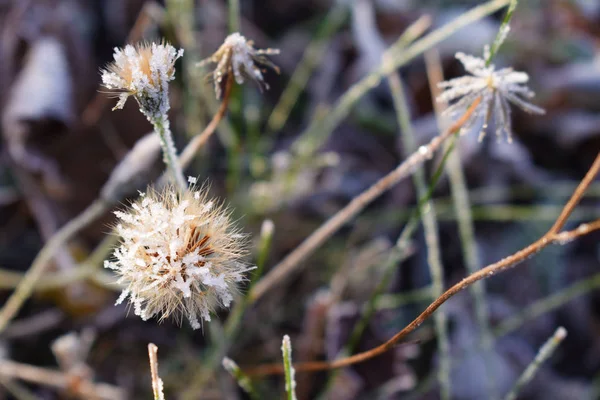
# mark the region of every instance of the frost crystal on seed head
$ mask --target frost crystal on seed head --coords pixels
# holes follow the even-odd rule
[[[122,109],[128,97],[133,95],[139,103],[141,112],[149,119],[155,119],[166,115],[169,109],[168,88],[168,82],[174,79],[175,71],[174,65],[176,60],[183,55],[183,49],[177,50],[168,43],[152,44],[143,43],[135,46],[126,45],[124,49],[114,48],[114,62],[108,65],[106,69],[102,70],[102,77],[103,85],[109,89],[121,91],[118,103],[113,109]]]
[[[161,193],[151,190],[140,198],[127,212],[117,211],[116,215],[120,220],[116,227],[116,232],[121,238],[121,243],[114,253],[114,261],[105,261],[105,267],[112,269],[120,276],[118,282],[127,286],[118,300],[117,305],[129,297],[136,314],[146,320],[156,315],[162,320],[174,314],[179,322],[186,316],[194,330],[201,327],[200,320],[210,321],[210,314],[217,305],[228,309],[240,282],[244,280],[244,274],[251,269],[241,260],[246,253],[246,237],[234,228],[227,210],[207,199],[206,190],[192,188],[180,195],[174,189],[170,188]]]
[[[533,97],[534,93],[525,85],[530,78],[526,73],[507,68],[496,70],[493,64],[486,66],[485,59],[458,52],[455,56],[463,65],[469,75],[439,83],[439,87],[444,89],[443,93],[437,98],[437,102],[455,102],[443,113],[454,118],[461,117],[477,98],[481,97],[481,102],[468,120],[463,126],[461,132],[467,131],[483,122],[483,128],[480,135],[480,140],[482,139],[489,121],[493,118],[496,128],[496,135],[500,138],[504,132],[508,141],[512,141],[512,131],[510,102],[527,112],[535,114],[544,114],[545,110],[525,100]],[[485,56],[489,54],[487,45],[484,51]]]
[[[214,54],[197,64],[201,66],[211,63],[218,64],[212,74],[212,78],[214,82],[216,97],[220,99],[222,92],[221,87],[223,80],[228,74],[233,73],[235,80],[238,84],[243,84],[246,79],[250,79],[257,83],[260,89],[269,89],[268,85],[264,80],[261,69],[257,65],[265,65],[279,72],[278,67],[273,64],[265,55],[279,54],[279,49],[254,49],[252,40],[246,40],[246,38],[239,33],[233,33],[228,36],[224,42]]]

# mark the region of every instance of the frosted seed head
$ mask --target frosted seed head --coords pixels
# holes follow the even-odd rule
[[[279,49],[254,49],[252,40],[248,40],[238,32],[229,35],[224,42],[215,53],[198,64],[200,66],[213,63],[217,65],[211,75],[214,82],[215,93],[217,98],[221,98],[222,94],[222,82],[228,75],[232,74],[237,84],[243,84],[247,78],[253,81],[259,86],[261,91],[270,88],[264,79],[262,72],[259,66],[263,65],[279,72],[278,67],[269,60],[265,55],[279,54]]]
[[[140,105],[140,111],[149,119],[154,119],[165,116],[169,109],[168,88],[168,82],[174,79],[175,73],[174,62],[183,55],[183,49],[177,50],[168,43],[163,42],[159,44],[153,43],[142,43],[135,46],[127,45],[123,49],[115,48],[114,61],[101,71],[103,84],[106,88],[119,91],[119,101],[113,109],[122,109],[128,97],[133,95]]]
[[[481,140],[492,120],[495,124],[497,133],[506,132],[507,141],[511,141],[512,133],[509,102],[527,112],[537,114],[543,114],[544,110],[530,103],[526,99],[533,97],[533,92],[524,84],[528,82],[529,77],[526,73],[507,68],[497,70],[493,64],[485,66],[485,59],[458,52],[455,56],[463,65],[468,74],[464,76],[446,81],[438,84],[444,91],[438,96],[437,101],[443,103],[450,102],[452,103],[444,113],[454,118],[460,118],[477,98],[482,99],[471,116],[461,129],[462,133],[483,125],[480,135]],[[489,55],[490,50],[486,47],[483,55]]]
[[[242,261],[246,253],[247,236],[242,234],[234,227],[227,209],[208,200],[205,187],[198,189],[193,187],[184,193],[177,193],[173,187],[160,192],[150,190],[135,203],[128,211],[115,213],[121,222],[116,226],[116,233],[122,238],[119,247],[113,252],[113,260],[105,262],[105,267],[114,270],[119,277],[119,282],[127,286],[120,300],[128,297],[133,305],[135,314],[145,320],[157,316],[160,321],[172,315],[180,324],[183,318],[187,318],[194,329],[201,328],[201,320],[210,321],[210,313],[218,307],[229,307],[246,272],[253,269]]]

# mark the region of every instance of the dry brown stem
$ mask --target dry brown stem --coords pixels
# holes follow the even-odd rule
[[[600,170],[600,151],[594,162],[564,207],[554,224],[547,233],[535,242],[511,255],[468,276],[450,288],[429,305],[417,318],[386,342],[379,346],[367,351],[342,359],[331,361],[301,363],[294,365],[296,372],[313,372],[344,367],[362,362],[380,355],[397,346],[402,339],[415,330],[443,304],[454,295],[478,281],[509,269],[539,252],[550,244],[563,244],[600,229],[600,219],[579,225],[576,229],[572,230],[561,231],[569,217]],[[270,364],[244,370],[248,376],[259,376],[284,373],[282,366],[278,364]]]
[[[157,357],[158,348],[155,344],[151,343],[147,345],[148,347],[149,360],[151,372],[152,386],[154,398],[156,400],[164,400],[163,387],[163,383],[161,379],[158,374],[158,355]]]
[[[100,383],[95,383],[88,379],[51,369],[36,367],[31,365],[19,363],[8,360],[0,360],[0,376],[12,379],[20,379],[25,381],[52,387],[66,391],[81,398],[99,400],[118,400],[126,398],[124,391],[121,389],[112,385]]]
[[[180,157],[180,162],[182,166],[187,166],[191,161],[199,149],[205,144],[215,131],[221,121],[226,114],[230,97],[234,79],[233,74],[229,73],[227,78],[225,92],[219,108],[210,122],[203,131],[202,133],[194,137],[184,149]]]

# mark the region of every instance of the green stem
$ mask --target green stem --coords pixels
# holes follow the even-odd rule
[[[228,0],[228,15],[229,33],[240,32],[241,27],[240,16],[240,4],[239,0]]]
[[[293,73],[288,84],[281,95],[268,120],[266,128],[268,135],[280,130],[287,120],[302,91],[306,86],[314,69],[323,58],[326,50],[329,39],[339,30],[347,18],[348,10],[348,4],[343,2],[339,2],[330,10],[317,30],[314,38],[304,52],[303,56]]]
[[[469,274],[475,273],[482,267],[477,249],[472,209],[460,156],[460,147],[450,154],[447,165],[447,173],[449,180],[454,211],[458,226],[461,247],[465,265]],[[487,374],[490,399],[497,399],[495,377],[493,373],[493,361],[491,355],[493,343],[486,300],[486,291],[485,282],[482,280],[472,285],[469,289],[474,299],[476,317],[481,333],[481,341],[482,349],[485,355],[485,363]]]
[[[151,121],[160,139],[161,145],[163,152],[163,159],[174,181],[180,190],[187,190],[187,185],[178,158],[172,135],[170,128],[170,124],[167,118],[163,116],[157,119]]]
[[[292,365],[292,348],[290,339],[288,335],[285,335],[283,339],[282,346],[283,361],[284,365],[285,377],[285,386],[288,400],[297,400],[295,389],[296,384],[294,375],[296,374]]]
[[[524,386],[532,380],[542,363],[549,359],[563,340],[565,339],[567,332],[564,327],[559,327],[552,336],[540,349],[533,361],[528,366],[519,378],[512,390],[506,395],[505,400],[516,400],[519,392]]]
[[[511,20],[518,3],[518,0],[511,0],[510,4],[505,15],[493,44],[492,44],[488,58],[486,60],[486,67],[489,67],[493,59],[506,38],[508,34],[509,26]]]
[[[567,287],[533,303],[524,308],[521,312],[514,314],[500,322],[493,332],[496,337],[502,337],[518,329],[527,322],[546,314],[562,306],[577,297],[581,296],[594,290],[600,289],[600,272],[585,279],[575,283]]]
[[[429,199],[424,205],[425,212],[421,212],[427,249],[427,257],[432,283],[433,294],[436,298],[444,292],[444,276],[439,243],[438,226],[434,204]],[[404,154],[405,158],[416,150],[416,142],[403,84],[401,80],[397,74],[391,74],[388,78],[400,128]],[[450,400],[450,344],[448,336],[447,317],[442,308],[434,316],[434,324],[437,335],[440,367],[438,373],[441,389],[441,399]],[[419,197],[424,198],[428,192],[425,179],[425,173],[421,167],[414,171],[413,179]]]
[[[349,114],[357,102],[369,91],[378,86],[385,77],[400,67],[405,65],[431,48],[435,46],[461,29],[489,15],[508,4],[510,0],[492,0],[473,8],[451,22],[421,38],[408,47],[399,52],[394,51],[389,62],[385,63],[358,82],[345,92],[323,119],[314,118],[308,127],[295,141],[292,146],[293,150],[302,155],[311,156],[322,144],[326,142],[333,131]]]
[[[272,220],[264,220],[261,231],[261,235],[257,260],[256,269],[253,274],[254,277],[250,283],[248,290],[249,292],[254,285],[261,277],[270,251],[274,228]],[[240,323],[246,309],[250,303],[248,296],[244,296],[234,307],[225,324],[225,333],[228,341],[235,339]]]
[[[222,360],[222,364],[225,369],[232,377],[237,383],[244,392],[253,400],[258,400],[261,398],[258,394],[254,387],[250,378],[246,375],[232,359],[226,357]]]
[[[456,136],[453,136],[450,140],[451,145],[446,150],[439,165],[433,175],[427,191],[426,195],[420,198],[417,205],[413,210],[405,226],[397,240],[395,246],[391,251],[383,267],[383,275],[375,288],[363,310],[361,318],[354,327],[350,336],[343,350],[335,357],[340,358],[352,354],[364,332],[370,320],[379,308],[380,299],[383,295],[385,290],[389,285],[398,264],[410,255],[409,246],[411,237],[419,225],[419,221],[421,218],[421,211],[427,202],[430,201],[434,190],[442,175],[447,160],[454,147]],[[432,292],[433,288],[429,286],[422,289],[417,289],[417,291],[423,291],[418,296],[429,299],[433,298]],[[333,381],[339,370],[335,370],[330,373],[324,393],[331,387]],[[325,398],[323,395],[318,398]]]
[[[223,332],[219,332],[217,336],[224,338],[210,349],[204,363],[204,367],[197,375],[192,386],[187,390],[191,393],[194,393],[202,387],[210,376],[218,364],[219,360],[224,361],[223,358],[228,351],[231,344],[235,339],[245,312],[251,302],[248,296],[244,296],[236,304],[228,317],[224,327]],[[255,278],[249,283],[248,292],[260,278],[269,254],[274,229],[272,221],[264,220],[261,232],[261,237],[259,247],[259,252],[257,258],[257,267],[253,274]]]

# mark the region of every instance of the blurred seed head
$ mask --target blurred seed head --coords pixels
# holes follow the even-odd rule
[[[246,79],[253,80],[259,87],[261,91],[269,88],[268,84],[264,81],[263,72],[259,67],[261,65],[267,66],[279,73],[278,67],[271,62],[265,55],[270,55],[279,54],[279,49],[254,49],[252,40],[248,40],[239,33],[233,33],[228,36],[224,42],[214,54],[199,63],[198,66],[203,66],[207,64],[217,64],[212,74],[217,99],[222,97],[222,88],[223,79],[232,73],[237,84],[243,84]]]
[[[546,112],[541,108],[528,102],[527,99],[534,97],[534,93],[525,85],[529,79],[528,74],[508,68],[496,70],[493,64],[486,66],[486,60],[489,56],[489,49],[486,45],[483,58],[476,57],[459,52],[455,56],[463,65],[469,74],[461,77],[442,82],[438,85],[445,90],[437,99],[438,102],[455,102],[443,112],[453,118],[461,117],[476,99],[481,97],[481,102],[468,121],[464,124],[461,132],[466,132],[478,125],[483,125],[480,135],[480,140],[482,139],[490,121],[494,121],[498,138],[506,135],[508,141],[512,142],[511,103],[529,113],[536,114],[542,114]]]
[[[143,43],[135,46],[127,45],[124,49],[114,48],[114,62],[108,65],[106,69],[102,70],[102,79],[104,86],[110,89],[120,91],[118,104],[112,109],[122,109],[128,97],[133,95],[140,105],[140,110],[149,119],[154,119],[165,116],[169,109],[168,88],[168,82],[174,79],[175,71],[174,65],[176,60],[183,55],[183,49],[176,50],[173,46],[164,42],[160,44],[152,43]]]
[[[118,300],[117,305],[128,297],[134,306],[134,313],[146,320],[156,315],[161,321],[173,314],[180,324],[185,316],[195,330],[201,327],[200,320],[210,321],[210,314],[217,306],[228,308],[240,282],[244,280],[244,274],[251,269],[242,260],[246,253],[247,238],[234,227],[228,210],[221,205],[208,199],[206,188],[197,189],[193,187],[183,193],[178,193],[174,188],[170,187],[161,192],[151,190],[145,194],[125,212],[119,211],[115,212],[120,221],[116,227],[116,232],[121,238],[121,244],[114,252],[114,261],[105,261],[105,267],[112,269],[120,276],[118,282],[127,286]]]

